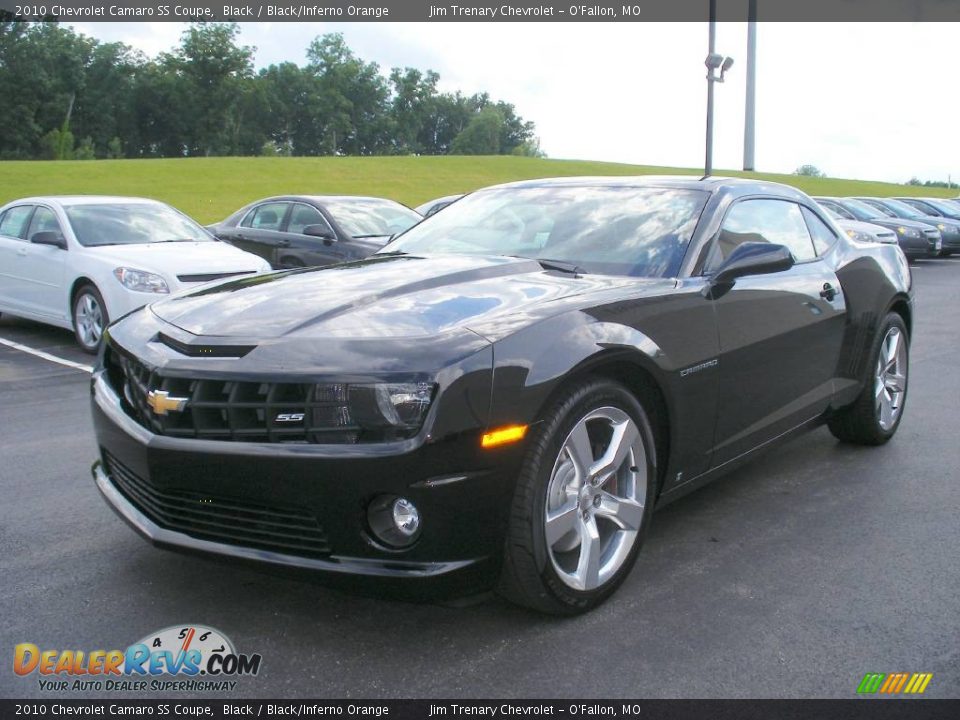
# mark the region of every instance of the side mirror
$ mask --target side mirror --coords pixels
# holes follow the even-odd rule
[[[780,272],[790,269],[794,264],[794,259],[788,248],[782,245],[763,242],[747,242],[741,244],[734,249],[717,271],[709,277],[710,287],[725,286],[731,286],[737,278],[751,275],[766,274]]]
[[[65,239],[60,233],[52,231],[41,231],[33,234],[30,239],[31,243],[40,245],[53,246],[63,250],[67,250],[67,244]]]
[[[331,241],[336,238],[329,228],[321,224],[306,225],[302,231],[303,234],[308,236]]]

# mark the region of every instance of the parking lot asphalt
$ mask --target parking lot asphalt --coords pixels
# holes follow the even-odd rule
[[[960,697],[960,371],[960,259],[921,262],[914,270],[917,303],[908,401],[897,437],[881,449],[841,445],[823,428],[763,456],[754,463],[658,512],[634,572],[611,601],[585,617],[557,620],[536,615],[491,598],[458,607],[408,603],[332,591],[315,582],[155,549],[136,536],[101,500],[88,471],[96,453],[89,413],[89,375],[0,345],[0,649],[7,657],[0,670],[0,697],[101,697],[107,694],[41,692],[36,674],[21,679],[10,670],[14,644],[28,642],[50,649],[122,649],[155,630],[178,624],[204,623],[228,634],[240,652],[262,654],[261,674],[241,680],[233,697],[439,698],[852,697],[865,672],[933,672],[927,697]],[[76,349],[70,333],[5,316],[0,321],[0,336],[84,364],[91,360]]]

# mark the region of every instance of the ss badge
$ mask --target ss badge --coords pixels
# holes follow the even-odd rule
[[[284,413],[278,414],[275,418],[275,423],[298,423],[303,422],[305,414],[301,412],[302,413]]]

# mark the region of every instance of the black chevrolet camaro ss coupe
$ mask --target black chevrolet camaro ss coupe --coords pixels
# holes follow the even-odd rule
[[[764,448],[824,422],[839,440],[876,446],[892,438],[904,413],[912,310],[911,272],[898,246],[858,243],[839,230],[808,196],[771,182],[710,178],[574,178],[515,183],[474,192],[362,261],[242,279],[173,297],[127,316],[109,328],[93,381],[93,411],[100,454],[93,477],[109,504],[136,530],[158,546],[316,571],[353,587],[401,586],[417,595],[467,594],[492,587],[514,602],[555,614],[587,611],[608,597],[630,573],[655,508],[728,471]]]

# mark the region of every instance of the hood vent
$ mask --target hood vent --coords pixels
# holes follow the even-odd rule
[[[183,355],[190,357],[233,358],[239,358],[243,357],[254,349],[256,345],[215,345],[189,344],[181,342],[161,332],[156,339],[161,343]]]

